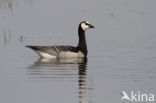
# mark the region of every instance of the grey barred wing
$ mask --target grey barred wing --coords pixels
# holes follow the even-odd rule
[[[47,53],[54,56],[58,56],[61,52],[69,52],[67,51],[77,53],[78,51],[79,50],[75,47],[66,45],[61,45],[63,46],[25,46],[32,49],[36,51],[39,51]]]

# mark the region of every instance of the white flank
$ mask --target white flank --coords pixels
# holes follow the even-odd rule
[[[89,26],[84,23],[82,23],[81,26],[82,29],[85,30],[89,29]]]
[[[40,57],[52,59],[56,58],[56,56],[48,54],[48,53],[36,50],[35,51]]]
[[[60,58],[80,58],[84,57],[84,55],[80,50],[78,53],[67,51],[65,52],[60,52],[59,56],[57,57]]]

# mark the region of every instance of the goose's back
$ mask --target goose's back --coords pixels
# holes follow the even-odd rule
[[[75,47],[67,45],[64,45],[60,46],[25,46],[32,49],[38,53],[42,58],[43,56],[43,54],[47,56],[49,55],[50,58],[50,55],[53,56],[61,58],[65,58],[80,57],[84,57],[83,53]]]

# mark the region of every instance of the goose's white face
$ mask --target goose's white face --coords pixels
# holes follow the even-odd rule
[[[88,22],[84,23],[86,22],[82,23],[81,22],[81,27],[84,31],[88,29],[89,29],[89,25],[86,24],[90,24]]]
[[[81,27],[84,31],[90,28],[94,28],[94,26],[90,24],[91,23],[84,21],[86,22],[83,22],[81,23]]]

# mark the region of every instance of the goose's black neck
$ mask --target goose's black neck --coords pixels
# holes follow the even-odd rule
[[[79,38],[79,42],[77,48],[81,50],[85,55],[86,58],[87,56],[87,52],[88,54],[87,47],[85,33],[85,32],[81,27],[81,25],[79,25],[78,32]]]

